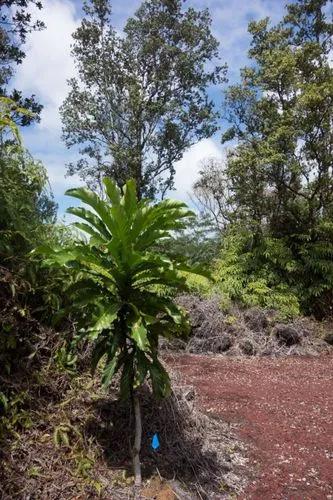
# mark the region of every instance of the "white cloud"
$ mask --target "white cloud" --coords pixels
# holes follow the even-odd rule
[[[46,23],[46,30],[32,33],[29,38],[25,48],[26,54],[23,64],[19,66],[14,84],[26,93],[35,93],[38,99],[44,106],[40,128],[49,132],[59,133],[60,121],[58,110],[67,93],[67,85],[66,80],[74,75],[74,64],[70,54],[71,36],[78,24],[75,14],[75,4],[69,0],[48,0],[41,11],[31,8],[34,16]]]
[[[169,197],[178,199],[190,203],[190,195],[194,183],[197,180],[201,162],[207,158],[219,158],[223,157],[223,151],[221,147],[219,147],[213,139],[204,139],[194,145],[185,153],[183,157],[175,166],[176,167],[175,184],[176,190],[169,193]]]
[[[66,161],[75,160],[76,156],[69,153],[56,153],[52,150],[48,152],[35,152],[35,158],[41,161],[45,165],[47,166],[49,180],[52,187],[53,192],[56,197],[62,197],[67,189],[78,186],[83,184],[82,180],[76,175],[65,178],[67,169],[63,158],[66,156]]]

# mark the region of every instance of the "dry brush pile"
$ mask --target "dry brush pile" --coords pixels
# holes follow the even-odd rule
[[[61,362],[63,351],[63,335],[43,326],[33,318],[20,299],[28,285],[14,277],[8,270],[0,268],[0,323],[2,334],[2,361],[0,372],[0,498],[38,499],[107,498],[131,498],[133,483],[129,445],[132,441],[133,417],[128,403],[118,401],[116,381],[107,394],[100,389],[98,378],[91,378],[88,369],[89,349],[84,349],[77,361],[77,368],[67,372]],[[240,492],[247,476],[246,452],[233,433],[233,429],[222,421],[203,414],[196,407],[194,390],[172,374],[173,392],[171,397],[163,401],[155,401],[148,386],[143,388],[143,443],[142,458],[145,482],[142,497],[153,498],[152,478],[158,478],[161,491],[166,485],[169,492],[184,498],[228,498],[230,494]],[[152,451],[151,440],[153,433],[158,433],[161,446],[157,452]]]
[[[48,372],[44,368],[39,377],[25,386],[25,414],[30,420],[17,426],[10,439],[2,442],[2,454],[0,464],[0,497],[7,500],[12,498],[29,499],[113,498],[118,499],[133,498],[133,481],[129,444],[132,440],[133,416],[128,403],[117,400],[117,382],[106,393],[101,390],[97,379],[92,379],[87,373],[73,379],[64,373]],[[245,485],[248,474],[246,451],[236,438],[230,425],[202,413],[196,408],[195,393],[191,387],[183,385],[177,375],[172,375],[173,387],[172,396],[159,402],[153,398],[148,387],[143,387],[143,443],[142,456],[144,479],[142,498],[153,498],[151,484],[159,477],[159,489],[176,494],[167,498],[209,499],[218,498],[230,498],[230,495],[240,493]],[[152,451],[151,438],[156,431],[160,437],[160,450]],[[33,398],[33,392],[39,396]]]
[[[221,353],[229,355],[264,356],[271,355],[275,356],[286,355],[317,355],[332,352],[333,348],[333,326],[330,322],[325,323],[316,321],[310,318],[300,317],[288,322],[281,321],[275,311],[255,308],[249,309],[241,309],[235,306],[227,312],[222,311],[219,297],[204,299],[190,295],[184,295],[179,297],[177,301],[188,311],[192,326],[192,331],[187,341],[177,341],[172,344],[168,344],[168,348],[184,350],[191,353]]]

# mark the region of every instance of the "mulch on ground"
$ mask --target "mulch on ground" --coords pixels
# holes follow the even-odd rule
[[[87,371],[73,378],[66,372],[57,372],[54,366],[41,369],[37,376],[27,377],[25,386],[21,382],[19,404],[13,404],[9,412],[0,415],[0,429],[7,432],[0,435],[0,500],[88,500],[92,499],[127,500],[134,497],[132,466],[130,445],[133,441],[133,417],[129,402],[118,400],[119,377],[115,379],[107,392],[101,389],[98,376],[92,378]],[[149,386],[145,385],[140,391],[143,430],[141,455],[143,478],[142,492],[134,498],[166,500],[198,500],[229,499],[231,495],[237,495],[244,489],[248,476],[248,462],[245,448],[234,434],[235,429],[221,419],[216,419],[197,408],[196,395],[192,387],[185,385],[178,374],[171,373],[173,391],[170,397],[161,401],[153,398]],[[157,431],[161,449],[154,451],[151,445],[152,437]],[[0,376],[0,386],[11,383]]]
[[[246,489],[238,498],[268,500],[272,499],[309,500],[333,499],[333,356],[308,357],[268,358],[229,358],[221,356],[203,356],[186,354],[175,356],[169,359],[174,367],[184,375],[187,383],[193,384],[197,391],[199,400],[206,412],[221,417],[226,421],[238,426],[238,436],[248,445],[250,462],[255,472]]]

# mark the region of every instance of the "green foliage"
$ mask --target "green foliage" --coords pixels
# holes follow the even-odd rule
[[[0,188],[1,192],[0,207],[0,257],[2,261],[24,255],[41,237],[47,225],[41,226],[45,223],[54,223],[55,205],[46,189],[47,183],[46,169],[38,162],[34,161],[28,153],[23,151],[19,145],[8,144],[1,147],[0,168]]]
[[[293,291],[287,284],[283,273],[290,273],[295,267],[295,262],[290,251],[280,239],[262,238],[260,242],[254,240],[251,233],[239,230],[232,232],[225,238],[220,260],[216,264],[214,276],[217,288],[224,298],[239,302],[247,306],[258,306],[279,311],[282,316],[287,318],[298,315],[300,311],[297,290]]]
[[[224,79],[225,67],[213,66],[213,60],[217,58],[218,42],[211,32],[211,20],[208,10],[199,11],[192,8],[184,9],[182,0],[163,2],[159,0],[144,0],[134,16],[128,19],[121,35],[112,26],[110,0],[89,0],[84,7],[85,15],[81,24],[74,34],[73,54],[78,68],[78,77],[70,80],[70,92],[61,109],[64,131],[64,139],[68,147],[79,145],[82,158],[68,169],[70,174],[78,173],[90,186],[99,187],[101,178],[109,176],[122,186],[129,177],[136,180],[138,195],[154,197],[158,193],[164,194],[173,187],[175,169],[174,164],[181,159],[185,150],[197,141],[212,136],[217,129],[216,122],[217,114],[207,92],[208,88]]]
[[[22,113],[21,110],[12,108],[10,111],[10,117],[13,122],[22,126],[26,126],[35,121],[39,121],[39,117],[42,107],[36,100],[34,95],[28,97],[24,97],[21,91],[11,88],[8,94],[8,87],[15,73],[15,66],[21,64],[25,56],[22,46],[25,42],[28,34],[33,31],[42,29],[46,26],[41,21],[33,19],[31,8],[34,4],[40,10],[43,4],[38,0],[4,0],[1,4],[0,43],[0,96],[8,96],[10,100],[16,104],[17,108],[23,108],[30,111]]]
[[[268,233],[259,235],[248,230],[234,227],[226,237],[218,268],[216,279],[220,286],[221,290],[233,299],[239,300],[248,305],[259,305],[280,310],[284,315],[292,316],[300,312],[313,315],[320,319],[333,313],[333,226],[331,221],[318,221],[318,227],[312,230],[310,234],[299,234],[287,236],[283,238],[274,238]]]
[[[7,143],[1,147],[0,166],[0,265],[9,270],[13,278],[12,286],[14,294],[16,286],[17,297],[21,305],[21,309],[28,307],[31,313],[37,318],[47,318],[58,309],[62,301],[62,289],[65,278],[64,269],[55,274],[41,267],[41,258],[29,254],[34,247],[45,242],[57,242],[70,238],[69,231],[55,224],[56,205],[48,188],[48,181],[45,167],[39,162],[34,160],[28,152],[24,151],[19,144]]]
[[[189,293],[203,297],[209,297],[212,293],[213,289],[212,288],[212,280],[207,278],[208,277],[188,273],[184,273],[184,277],[186,278],[186,283]]]
[[[21,144],[21,140],[17,124],[13,121],[12,116],[14,112],[17,115],[31,117],[32,114],[24,108],[18,106],[16,102],[9,98],[1,95],[0,100],[0,136],[4,139],[4,132],[9,131],[15,139],[17,143]]]
[[[299,256],[299,260],[296,272],[288,278],[293,281],[300,291],[299,296],[299,300],[304,311],[309,314],[313,314],[319,318],[332,315],[333,311],[333,222],[323,220],[318,222],[317,226],[310,234],[297,235],[297,240],[293,242],[295,250]]]
[[[228,154],[226,166],[214,172],[203,172],[198,185],[207,208],[214,206],[219,216],[228,216],[233,236],[228,235],[225,249],[222,254],[221,274],[220,278],[227,293],[250,304],[254,303],[286,309],[296,312],[299,304],[302,311],[320,317],[331,314],[333,309],[332,248],[333,183],[332,168],[333,159],[332,150],[333,71],[330,59],[333,47],[333,25],[327,8],[330,2],[326,0],[297,0],[286,7],[287,15],[275,26],[271,26],[268,18],[248,25],[252,40],[249,55],[252,65],[241,70],[241,83],[229,87],[225,95],[226,114],[230,127],[221,138],[223,142],[233,140],[236,145]],[[242,235],[235,235],[240,227]]]
[[[27,398],[28,398],[27,393],[23,392],[7,396],[4,393],[0,392],[0,443],[10,435],[16,435],[20,429],[27,429],[31,427],[32,423],[31,417],[29,411],[24,408]]]
[[[53,438],[54,446],[59,447],[64,446],[70,448],[72,444],[71,442],[73,437],[76,440],[82,440],[82,437],[80,433],[77,428],[69,423],[63,423],[59,425],[54,429]]]
[[[64,299],[62,292],[64,282],[69,281],[71,277],[61,269],[56,273],[41,267],[41,258],[30,254],[32,249],[46,241],[57,242],[68,238],[66,230],[55,225],[55,214],[56,206],[49,191],[46,170],[40,162],[36,161],[23,148],[17,127],[11,117],[11,112],[29,113],[19,108],[9,99],[3,97],[0,101],[0,125],[3,141],[0,146],[0,324],[0,374],[18,371],[27,364],[27,359],[31,365],[37,349],[34,344],[40,341],[40,326],[35,319],[49,322],[52,315],[58,310]]]
[[[169,377],[158,359],[158,335],[167,337],[184,335],[188,329],[188,322],[182,309],[174,304],[170,296],[161,294],[156,286],[176,289],[186,289],[186,281],[181,272],[200,272],[200,268],[190,268],[184,262],[158,254],[153,249],[158,242],[170,236],[171,231],[183,229],[188,218],[193,216],[184,203],[168,200],[153,205],[147,200],[137,201],[135,181],[129,180],[121,191],[110,179],[104,178],[106,201],[86,188],[70,189],[67,194],[77,198],[90,207],[89,209],[83,207],[71,208],[68,212],[81,218],[84,222],[75,222],[75,226],[87,234],[89,239],[64,248],[43,247],[38,250],[47,257],[46,264],[54,266],[67,266],[79,270],[79,279],[65,291],[73,303],[72,308],[80,319],[78,326],[81,339],[87,339],[93,343],[92,366],[94,371],[102,358],[106,358],[102,376],[103,385],[107,387],[116,373],[121,370],[120,389],[121,396],[126,400],[149,376],[154,394],[158,397],[165,397],[170,391]]]
[[[0,203],[0,263],[9,265],[13,259],[17,260],[35,245],[41,237],[41,233],[44,229],[43,224],[54,222],[56,207],[47,188],[48,184],[46,171],[42,164],[34,160],[28,152],[23,149],[18,128],[12,118],[12,112],[21,115],[30,115],[31,113],[24,109],[17,106],[12,100],[5,97],[0,97],[0,132],[3,139],[7,136],[7,140],[3,141],[0,147],[0,190],[1,194]]]
[[[177,257],[181,256],[185,257],[188,262],[194,265],[200,264],[208,266],[212,263],[218,253],[220,245],[220,236],[215,227],[207,217],[196,217],[194,220],[190,220],[185,230],[174,231],[170,238],[160,243],[157,250],[171,257]]]

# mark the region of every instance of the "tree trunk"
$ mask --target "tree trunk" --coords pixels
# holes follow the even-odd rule
[[[135,487],[140,487],[142,482],[141,469],[140,456],[142,433],[142,423],[141,414],[140,403],[138,395],[136,391],[134,391],[133,396],[133,406],[135,418],[135,435],[134,444],[132,452],[133,458],[133,467],[135,479]]]

